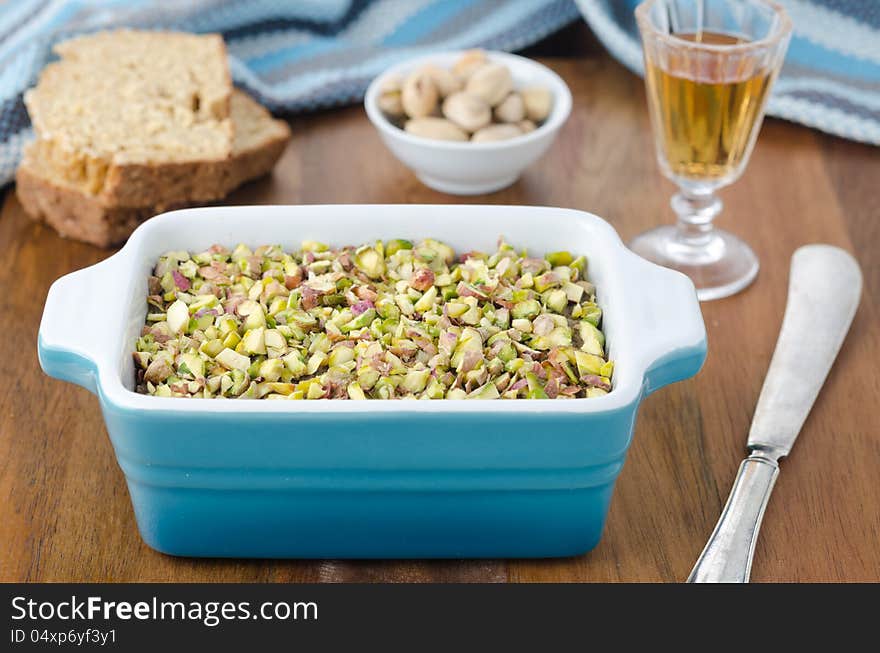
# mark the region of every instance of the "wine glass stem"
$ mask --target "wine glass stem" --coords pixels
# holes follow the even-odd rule
[[[709,246],[715,238],[713,220],[720,212],[722,208],[722,202],[712,191],[701,193],[682,190],[674,195],[671,201],[671,205],[678,217],[676,234],[676,238],[679,244],[696,250],[704,249]]]

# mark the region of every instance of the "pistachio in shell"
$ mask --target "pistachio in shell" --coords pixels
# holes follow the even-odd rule
[[[524,88],[521,92],[525,107],[527,118],[536,123],[540,123],[547,119],[552,108],[553,99],[551,93],[547,88],[536,86]]]
[[[433,82],[439,94],[440,98],[445,98],[460,90],[463,85],[462,80],[447,69],[431,64],[422,67],[422,71],[428,74]]]
[[[507,97],[513,88],[513,82],[509,69],[504,65],[490,62],[483,65],[473,72],[467,82],[465,90],[484,99],[489,105],[494,107]]]
[[[452,68],[452,72],[461,79],[466,81],[475,70],[487,62],[486,54],[483,50],[476,49],[465,51]]]
[[[451,141],[467,141],[469,135],[452,122],[446,119],[431,116],[409,119],[405,125],[405,131],[419,137]]]
[[[420,70],[409,75],[403,82],[401,94],[402,107],[407,116],[411,118],[419,118],[431,115],[436,109],[439,98],[439,93],[430,75]]]
[[[494,110],[495,117],[499,122],[506,123],[518,123],[525,118],[525,106],[522,97],[519,93],[513,92],[508,95]]]
[[[394,118],[400,118],[405,114],[402,103],[401,92],[402,81],[401,77],[395,76],[385,79],[380,87],[380,93],[377,102],[379,109],[388,116]]]
[[[472,142],[489,142],[505,140],[513,138],[522,135],[522,132],[517,125],[504,123],[502,124],[493,124],[485,127],[474,133],[471,139]]]
[[[448,119],[466,131],[474,132],[486,126],[491,122],[492,112],[488,104],[480,97],[464,92],[457,92],[447,97],[442,106],[443,115]]]

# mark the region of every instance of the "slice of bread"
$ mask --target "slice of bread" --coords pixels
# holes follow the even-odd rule
[[[45,67],[36,86],[25,94],[25,102],[36,132],[38,156],[55,178],[61,179],[87,195],[99,197],[105,206],[143,206],[149,203],[208,200],[186,175],[194,162],[222,162],[232,155],[234,125],[230,117],[232,88],[224,42],[220,35],[197,35],[173,32],[119,30],[92,34],[61,43],[55,49],[62,59]]]
[[[16,177],[18,198],[28,214],[34,219],[45,221],[62,235],[104,247],[115,245],[124,241],[141,221],[163,211],[192,204],[193,200],[153,201],[146,197],[144,203],[124,206],[108,206],[98,198],[82,191],[77,185],[58,175],[41,158],[41,150],[32,143],[27,147]],[[200,196],[206,196],[211,201],[221,199],[241,184],[269,172],[282,153],[291,135],[287,123],[272,118],[266,110],[243,92],[236,90],[232,96],[231,117],[236,129],[231,157],[225,161],[189,164],[186,174],[198,188]]]

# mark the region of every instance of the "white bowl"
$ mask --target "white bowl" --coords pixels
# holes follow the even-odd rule
[[[378,107],[377,101],[382,83],[389,77],[402,76],[428,62],[448,69],[460,58],[464,50],[427,55],[393,66],[373,80],[367,90],[364,103],[368,117],[377,129],[386,145],[399,160],[412,169],[423,183],[438,191],[459,195],[472,195],[493,192],[513,184],[527,167],[537,160],[550,146],[560,128],[570,114],[572,102],[571,94],[565,82],[549,68],[527,58],[500,52],[490,51],[486,53],[490,60],[506,65],[510,70],[516,90],[532,85],[540,85],[549,89],[553,96],[553,108],[547,120],[534,131],[509,140],[479,143],[445,141],[414,136],[395,126]]]

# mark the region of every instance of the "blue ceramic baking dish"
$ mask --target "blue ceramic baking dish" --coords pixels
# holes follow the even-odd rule
[[[628,251],[608,223],[586,212],[540,207],[394,205],[212,207],[169,212],[143,223],[121,251],[96,265],[62,277],[50,288],[39,332],[39,359],[46,374],[84,386],[98,396],[117,459],[125,475],[141,536],[151,547],[168,554],[191,556],[327,558],[414,557],[545,557],[578,554],[593,548],[600,539],[614,484],[625,460],[640,400],[663,386],[696,374],[706,355],[705,331],[692,283],[681,274],[652,265]],[[378,239],[438,237],[461,251],[493,248],[499,235],[538,254],[563,249],[586,254],[603,310],[609,353],[616,363],[612,391],[604,397],[571,400],[459,401],[281,401],[163,398],[135,394],[131,350],[144,320],[147,277],[159,254],[169,250],[206,248],[214,243],[280,244],[295,248],[303,238],[342,244]]]

